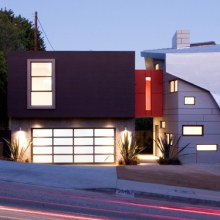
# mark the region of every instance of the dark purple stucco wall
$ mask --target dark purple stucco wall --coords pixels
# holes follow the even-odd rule
[[[88,52],[32,52],[13,52],[8,55],[8,111],[9,117],[26,118],[130,118],[134,117],[134,92],[135,56],[134,52],[96,52],[92,51]],[[27,109],[27,59],[45,59],[55,59],[56,94],[56,108],[51,110],[35,109]]]

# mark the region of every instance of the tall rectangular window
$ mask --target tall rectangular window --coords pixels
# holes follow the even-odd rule
[[[145,109],[146,111],[150,111],[151,109],[151,77],[146,77],[145,80],[145,88],[146,104]]]
[[[169,82],[170,87],[170,91],[171,93],[179,91],[178,90],[178,80],[173,80]]]
[[[28,61],[28,80],[27,84],[28,92],[28,98],[27,102],[28,106],[29,109],[34,108],[39,109],[43,108],[47,108],[54,109],[55,107],[55,60],[53,59],[43,59],[41,60],[31,59],[29,60]]]
[[[182,130],[182,134],[185,136],[203,136],[203,126],[201,125],[183,125]]]

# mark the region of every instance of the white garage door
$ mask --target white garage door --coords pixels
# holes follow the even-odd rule
[[[71,163],[115,163],[115,128],[99,128],[79,129],[73,128],[75,129],[32,129],[32,159],[34,163],[60,163],[64,164]]]

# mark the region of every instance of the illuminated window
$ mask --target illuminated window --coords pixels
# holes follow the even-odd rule
[[[217,151],[218,145],[216,144],[212,145],[196,145],[196,147],[197,151]]]
[[[146,87],[145,88],[146,102],[145,110],[148,111],[152,110],[151,109],[151,77],[146,77],[145,79],[145,83]]]
[[[198,125],[192,126],[184,125],[182,128],[182,134],[186,136],[202,136],[203,134],[203,127],[202,125]]]
[[[55,108],[55,62],[52,58],[52,60],[28,60],[28,108]]]
[[[187,105],[195,105],[195,97],[184,97],[184,104]]]
[[[165,121],[160,121],[160,128],[165,128],[166,126],[166,125]]]
[[[170,83],[170,91],[171,93],[179,91],[178,90],[178,80],[172,80],[174,81],[170,81],[169,85]]]

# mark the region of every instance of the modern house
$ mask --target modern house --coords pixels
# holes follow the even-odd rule
[[[134,52],[34,52],[13,52],[8,55],[8,112],[10,119],[10,127],[13,139],[19,137],[20,141],[26,142],[32,140],[32,146],[27,153],[29,160],[35,163],[59,163],[63,164],[74,163],[78,164],[83,163],[89,163],[93,164],[104,163],[115,163],[120,155],[119,150],[116,146],[120,136],[120,132],[126,128],[134,132],[135,104],[134,80],[135,74],[135,56]]]
[[[179,30],[174,35],[172,43],[172,48],[151,50],[145,50],[141,52],[141,56],[145,58],[146,69],[145,73],[148,78],[148,74],[153,74],[153,77],[159,77],[162,72],[163,78],[163,114],[157,114],[161,117],[154,117],[154,139],[164,133],[169,137],[170,135],[177,136],[182,136],[179,148],[189,143],[189,145],[180,159],[185,163],[215,163],[220,161],[220,153],[219,149],[220,143],[220,58],[220,45],[217,45],[213,42],[207,42],[194,44],[190,44],[190,32],[187,30]],[[146,107],[158,100],[146,95]],[[154,155],[159,155],[156,145],[154,147]],[[141,116],[148,115],[148,110]],[[146,80],[146,85],[149,83]]]
[[[92,51],[86,52],[11,52],[8,57],[8,113],[10,120],[10,128],[13,139],[18,137],[22,143],[32,139],[32,146],[27,153],[29,160],[34,163],[79,164],[95,164],[116,163],[120,157],[120,151],[117,145],[122,132],[125,128],[134,133],[135,129],[135,118],[153,118],[153,139],[163,135],[181,137],[179,147],[189,144],[180,158],[183,163],[215,163],[220,161],[220,82],[220,45],[210,42],[190,44],[190,31],[177,31],[174,36],[172,48],[153,50],[143,50],[140,55],[145,59],[146,70],[135,70],[135,59],[134,52],[96,52]],[[154,142],[152,155],[160,157],[160,152]]]

